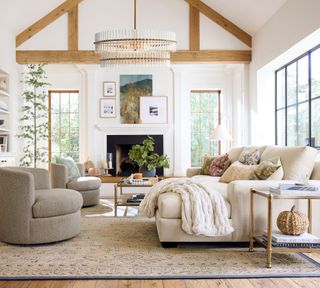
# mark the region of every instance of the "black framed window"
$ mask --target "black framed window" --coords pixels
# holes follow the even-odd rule
[[[275,71],[275,79],[276,87],[275,91],[276,97],[275,102],[276,144],[283,146],[301,146],[308,145],[320,149],[320,44],[312,49]]]

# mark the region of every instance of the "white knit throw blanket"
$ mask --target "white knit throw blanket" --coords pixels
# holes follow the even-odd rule
[[[211,191],[192,178],[172,178],[170,179],[162,180],[152,187],[141,203],[139,209],[142,213],[148,217],[154,217],[158,202],[158,198],[161,193],[172,192],[180,194],[182,201],[182,209],[181,213],[182,223],[182,229],[188,234],[211,236],[220,236],[227,235],[233,232],[234,230],[229,221],[227,209],[224,199],[220,193],[216,191]]]

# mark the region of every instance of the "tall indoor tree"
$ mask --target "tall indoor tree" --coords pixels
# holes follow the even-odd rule
[[[29,64],[27,67],[27,71],[24,76],[24,91],[22,94],[23,101],[22,110],[22,116],[20,119],[21,124],[19,128],[21,132],[18,137],[24,139],[23,155],[20,161],[20,166],[31,167],[36,167],[40,163],[44,163],[48,161],[48,110],[47,101],[48,97],[46,87],[50,84],[46,82],[47,77],[44,68],[45,64]]]

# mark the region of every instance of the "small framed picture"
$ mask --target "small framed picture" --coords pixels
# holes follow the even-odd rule
[[[152,123],[163,124],[167,123],[167,97],[163,96],[144,96],[140,97],[140,115],[141,123],[151,124]]]
[[[105,97],[116,96],[116,82],[106,81],[104,82],[103,83],[103,96]]]
[[[102,98],[104,99],[100,99],[100,117],[103,118],[115,118],[116,116],[116,100],[112,98]]]

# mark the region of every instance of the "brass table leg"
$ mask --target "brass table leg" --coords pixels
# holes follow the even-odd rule
[[[117,217],[117,184],[114,184],[114,216]]]
[[[268,232],[267,250],[267,268],[271,268],[272,266],[272,202],[273,196],[270,192],[270,194],[268,197]]]
[[[250,216],[249,221],[250,219],[249,228],[249,243],[250,243],[249,247],[249,251],[252,252],[254,251],[253,246],[253,242],[254,224],[254,202],[253,204],[254,198],[254,191],[255,190],[251,189],[250,194]]]
[[[308,233],[312,234],[312,199],[308,199],[308,218],[309,222]]]

